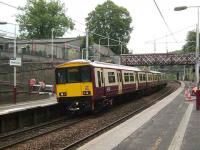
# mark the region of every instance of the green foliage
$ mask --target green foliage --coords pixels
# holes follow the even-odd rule
[[[194,31],[189,31],[187,35],[187,37],[186,41],[187,41],[185,45],[183,47],[183,51],[186,52],[194,52],[196,48],[196,32]]]
[[[120,7],[115,4],[110,0],[107,0],[106,2],[101,5],[98,5],[95,9],[95,10],[89,13],[87,18],[86,19],[87,24],[86,24],[89,30],[90,35],[92,35],[95,43],[99,43],[100,38],[103,38],[100,36],[96,34],[99,34],[105,36],[109,36],[109,38],[117,40],[118,41],[109,40],[109,43],[111,50],[117,54],[120,54],[120,51],[121,47],[117,44],[119,44],[118,40],[122,41],[124,43],[123,48],[123,53],[128,53],[128,50],[126,46],[130,39],[130,34],[132,30],[131,24],[132,20],[129,13],[127,9],[123,7]],[[100,44],[103,45],[108,45],[108,40],[106,39],[102,39]],[[111,46],[113,45],[117,45],[119,46]]]
[[[47,0],[35,0],[31,1],[27,0],[27,4],[26,5],[23,9],[24,10],[19,12],[21,13],[17,15],[17,19],[16,20],[19,24],[19,28],[21,37],[24,38],[35,38],[39,39],[44,38],[50,38],[51,36],[51,30],[54,29],[54,37],[57,36],[61,36],[65,33],[64,28],[67,29],[73,29],[74,25],[74,24],[71,19],[65,16],[64,9],[64,4],[60,3],[60,1],[52,0],[50,0],[50,2],[45,1]]]

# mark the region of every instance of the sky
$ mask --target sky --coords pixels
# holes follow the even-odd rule
[[[133,28],[128,46],[129,50],[134,54],[149,53],[163,53],[181,49],[185,42],[187,32],[195,29],[197,22],[197,8],[189,8],[185,10],[181,11],[174,11],[174,7],[181,6],[200,6],[200,0],[156,0],[156,2],[163,15],[165,20],[170,28],[171,32],[169,31],[161,17],[153,0],[112,0],[116,5],[125,7],[129,11],[133,21],[131,25]],[[65,11],[66,15],[75,20],[75,31],[69,31],[64,35],[67,37],[75,37],[79,35],[84,35],[85,27],[85,19],[91,11],[93,11],[97,5],[105,2],[107,0],[59,0],[65,4]],[[15,20],[15,15],[20,11],[11,7],[4,5],[0,3],[0,21],[4,21],[12,23],[16,23]],[[26,4],[26,0],[0,0],[0,2],[4,2],[14,6],[23,6]],[[8,35],[13,36],[14,30],[14,25],[0,25],[0,33],[5,30],[8,32],[12,32]],[[173,36],[170,34],[174,32]]]

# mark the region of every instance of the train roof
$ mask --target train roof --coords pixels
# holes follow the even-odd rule
[[[161,72],[153,71],[145,71],[140,69],[136,67],[127,66],[116,64],[102,62],[94,61],[80,59],[74,60],[66,62],[55,67],[60,68],[67,66],[65,65],[73,64],[77,64],[78,67],[78,64],[82,64],[89,65],[96,67],[108,68],[112,69],[116,69],[127,70],[141,72],[148,72],[158,74],[162,73]]]
[[[60,68],[61,68],[65,66],[65,65],[72,64],[83,64],[90,65],[96,67],[101,67],[105,68],[118,69],[126,70],[137,71],[144,71],[140,69],[139,68],[127,66],[115,64],[110,63],[106,63],[102,62],[94,61],[87,60],[77,59],[78,60],[74,60],[66,62],[55,67]]]
[[[149,71],[152,72],[150,73],[161,74],[161,72],[155,71]]]

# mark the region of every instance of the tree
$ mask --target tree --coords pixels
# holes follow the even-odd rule
[[[54,29],[54,37],[57,36],[61,36],[65,33],[64,29],[69,29],[73,30],[74,24],[71,19],[65,16],[64,9],[64,4],[60,3],[60,1],[49,0],[51,1],[49,3],[45,0],[33,0],[31,1],[27,0],[27,4],[24,8],[20,8],[24,11],[20,11],[23,13],[17,15],[17,19],[16,20],[18,23],[21,37],[28,38],[35,38],[39,39],[44,38],[51,38],[51,30]]]
[[[95,43],[99,43],[100,37],[101,39],[101,45],[108,45],[108,38],[106,39],[102,39],[102,37],[98,35],[109,36],[109,39],[110,37],[109,43],[111,50],[117,54],[121,54],[120,53],[121,46],[120,46],[118,41],[120,40],[123,44],[123,53],[128,53],[128,50],[126,46],[130,39],[130,34],[132,30],[132,28],[130,25],[132,21],[132,19],[127,9],[123,7],[120,7],[115,4],[110,0],[107,0],[106,2],[101,5],[98,5],[95,9],[95,10],[89,13],[87,18],[86,19],[87,24],[86,22],[87,27],[89,30],[89,34],[93,36],[93,39]],[[119,46],[114,46],[114,45],[118,45]],[[114,40],[110,39],[115,39],[115,42]]]
[[[185,45],[183,47],[183,51],[186,52],[194,52],[196,49],[196,32],[194,31],[189,31],[187,35],[186,41],[187,41]]]

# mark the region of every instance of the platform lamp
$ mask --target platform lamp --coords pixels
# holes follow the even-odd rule
[[[14,55],[13,56],[15,60],[16,58],[16,24],[12,23],[4,22],[0,22],[0,26],[1,25],[9,24],[14,25],[15,29],[14,30]],[[13,102],[16,103],[16,66],[14,66],[14,76],[13,91]]]
[[[196,66],[195,70],[196,78],[196,85],[199,89],[199,10],[200,6],[182,6],[178,7],[175,7],[174,10],[176,11],[180,11],[184,10],[188,8],[197,8],[197,21],[196,36],[196,56],[195,54],[196,58]]]

